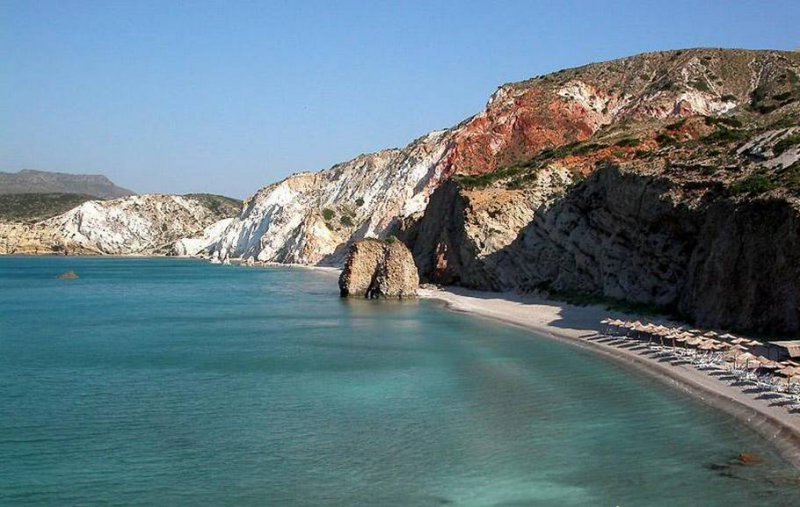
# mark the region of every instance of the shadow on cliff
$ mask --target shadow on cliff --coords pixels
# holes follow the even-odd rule
[[[796,335],[800,330],[800,212],[790,201],[782,197],[735,196],[719,181],[691,181],[634,173],[610,165],[599,168],[592,176],[568,189],[554,204],[540,210],[511,244],[479,260],[475,255],[476,249],[465,233],[466,211],[458,187],[453,181],[441,186],[431,198],[428,210],[414,232],[404,239],[411,246],[423,280],[484,290],[545,291],[557,294],[627,302],[642,308],[657,308],[703,326],[773,334]]]

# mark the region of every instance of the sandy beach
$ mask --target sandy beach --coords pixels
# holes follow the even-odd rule
[[[653,356],[647,347],[624,348],[607,343],[597,337],[603,327],[600,321],[606,317],[631,319],[638,317],[608,310],[600,306],[575,306],[550,300],[507,293],[491,293],[452,287],[446,289],[427,287],[420,289],[420,297],[444,302],[449,309],[493,319],[525,328],[537,334],[589,350],[636,370],[658,378],[671,386],[697,398],[703,402],[731,415],[773,443],[794,466],[800,469],[800,414],[792,413],[771,399],[762,397],[757,393],[746,393],[741,386],[732,385],[730,380],[711,375],[689,364],[682,363],[676,364]]]

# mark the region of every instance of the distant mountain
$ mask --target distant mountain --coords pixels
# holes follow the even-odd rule
[[[60,193],[65,194],[83,194],[105,199],[122,197],[135,194],[135,192],[118,186],[106,177],[102,175],[86,175],[30,170],[22,170],[16,173],[10,173],[0,172],[0,194]]]

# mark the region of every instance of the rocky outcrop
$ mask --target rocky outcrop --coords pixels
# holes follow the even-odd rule
[[[397,241],[362,240],[351,245],[347,254],[344,267],[339,279],[340,293],[342,297],[360,297],[372,299],[385,298],[406,298],[415,296],[419,283],[418,273],[411,253],[403,243]]]
[[[170,195],[141,195],[105,201],[89,201],[61,215],[33,224],[0,224],[0,254],[79,254],[146,255],[174,253],[177,240],[203,234],[207,228],[221,219],[220,214],[195,198]],[[189,242],[181,245],[182,253],[188,253],[193,245]],[[197,240],[202,246],[206,245],[202,239]]]
[[[259,261],[307,264],[341,264],[350,242],[369,237],[385,237],[395,229],[403,218],[424,211],[429,195],[438,183],[441,175],[440,164],[452,133],[448,131],[430,133],[402,149],[394,149],[361,156],[318,173],[297,174],[260,190],[245,203],[244,211],[226,228],[206,251],[207,256],[220,259],[232,258],[255,259]]]
[[[57,276],[57,279],[62,280],[75,280],[79,279],[79,276],[73,271],[68,271],[66,272],[61,274]]]
[[[567,191],[565,195],[535,209],[533,221],[521,228],[515,240],[481,259],[476,253],[474,237],[465,233],[475,227],[489,230],[492,226],[466,205],[451,205],[435,211],[440,198],[435,194],[421,228],[438,223],[446,213],[454,212],[444,225],[436,228],[440,235],[434,240],[421,232],[414,251],[422,276],[431,281],[500,290],[545,291],[558,294],[589,294],[663,309],[681,314],[700,325],[793,335],[800,332],[800,200],[774,193],[761,196],[737,195],[720,181],[682,182],[663,174],[651,174],[610,164]],[[445,194],[451,203],[467,203],[458,187],[443,187],[436,192]]]

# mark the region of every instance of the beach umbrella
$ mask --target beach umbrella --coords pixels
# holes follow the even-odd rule
[[[743,352],[745,353],[739,354],[736,358],[736,362],[734,363],[734,367],[737,363],[741,364],[743,360],[745,363],[745,365],[756,358],[756,356],[748,352]],[[747,367],[746,365],[745,368]]]
[[[719,338],[724,340],[729,341],[737,338],[736,336],[728,333],[727,333],[720,335]]]
[[[718,333],[717,333],[713,331],[709,331],[705,333],[704,332],[703,336],[709,338],[714,338],[718,336]]]
[[[751,359],[753,360],[748,360],[745,365],[745,369],[753,370],[758,369],[762,366],[762,362],[757,359]]]

